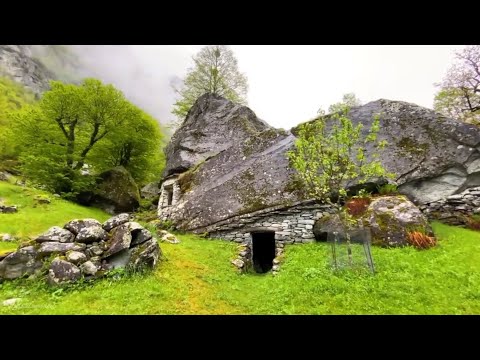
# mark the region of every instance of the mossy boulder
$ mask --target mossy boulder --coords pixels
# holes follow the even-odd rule
[[[410,201],[404,196],[386,196],[380,197],[372,201],[366,212],[362,217],[363,225],[370,228],[372,233],[372,243],[375,245],[394,247],[407,245],[408,231],[420,231],[432,236],[433,232],[426,218],[420,210]]]
[[[94,192],[92,204],[105,210],[110,213],[131,212],[138,208],[140,203],[140,193],[138,187],[130,173],[123,166],[119,166],[100,174],[100,180],[96,190]]]
[[[358,218],[358,227],[352,230],[358,229],[362,226],[371,230],[372,245],[385,247],[397,247],[407,245],[408,232],[413,231],[420,231],[430,236],[434,236],[432,230],[426,218],[420,210],[410,201],[405,196],[399,195],[397,196],[384,196],[373,199],[366,211],[362,216]],[[343,232],[341,223],[338,215],[334,214],[323,217],[315,222],[313,230],[315,237],[317,241],[326,241],[328,234],[336,231],[340,233]]]

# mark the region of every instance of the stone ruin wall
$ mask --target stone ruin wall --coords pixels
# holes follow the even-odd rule
[[[437,201],[424,204],[419,206],[419,209],[426,215],[429,220],[437,220],[452,225],[466,225],[466,219],[473,214],[477,214],[480,213],[480,187],[472,187],[459,194],[450,195],[443,199]]]

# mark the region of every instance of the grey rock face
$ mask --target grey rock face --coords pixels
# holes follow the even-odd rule
[[[42,243],[45,242],[53,242],[68,243],[72,243],[75,237],[71,232],[65,229],[63,229],[57,226],[52,226],[49,230],[38,237],[36,238],[36,242]]]
[[[10,254],[1,261],[0,262],[0,278],[9,279],[15,279],[27,275],[33,274],[42,267],[42,263],[36,259],[37,255],[36,249],[32,246],[28,246],[20,249],[15,252]]]
[[[84,228],[92,227],[97,226],[103,226],[100,222],[95,219],[85,219],[79,220],[78,218],[67,223],[64,227],[66,229],[76,235]]]
[[[82,243],[89,243],[101,241],[105,240],[107,237],[107,232],[102,228],[100,224],[98,225],[91,226],[89,227],[85,227],[81,229],[75,239],[75,241]]]
[[[25,86],[37,94],[49,89],[49,80],[54,79],[54,75],[50,72],[39,62],[31,57],[31,51],[28,45],[0,45],[0,75],[6,75],[21,84]]]
[[[114,228],[127,222],[130,220],[130,214],[126,213],[122,213],[115,216],[107,220],[103,225],[103,229],[108,232]]]
[[[76,281],[80,279],[81,275],[80,269],[75,265],[67,261],[62,260],[58,259],[54,259],[51,264],[48,275],[48,281],[50,285],[59,285],[63,283]]]
[[[178,181],[181,189],[181,196],[168,212],[168,216],[180,229],[191,230],[208,226],[235,216],[274,206],[305,200],[301,192],[292,182],[294,172],[290,167],[285,153],[293,147],[298,127],[289,132],[273,129],[261,120],[249,109],[214,95],[204,95],[198,99],[180,128],[176,131],[166,149],[167,165],[163,175],[164,179],[175,174],[181,174]],[[414,202],[420,204],[458,193],[469,187],[480,186],[480,132],[477,127],[446,118],[431,110],[409,103],[382,99],[351,109],[349,116],[354,123],[363,122],[365,132],[369,129],[375,114],[380,114],[381,129],[378,135],[379,140],[386,140],[390,145],[380,152],[381,161],[388,171],[395,173],[400,192],[407,195]],[[368,148],[367,153],[372,153],[372,149]],[[346,186],[356,186],[352,183]]]

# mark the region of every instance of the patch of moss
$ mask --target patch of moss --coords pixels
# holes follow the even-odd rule
[[[416,143],[415,141],[408,137],[403,137],[402,139],[397,142],[397,146],[400,147],[400,151],[406,155],[410,154],[413,155],[422,155],[426,153],[429,147],[429,145],[425,143],[421,144],[422,143]]]
[[[178,180],[178,184],[180,188],[180,189],[183,194],[191,190],[192,187],[195,183],[195,175],[203,164],[207,161],[210,157],[201,161],[191,168],[185,172],[179,175]]]
[[[280,136],[285,136],[288,134],[282,128],[281,130],[270,128],[272,129],[267,129],[261,132],[256,132],[255,135],[247,139],[244,144],[243,148],[243,152],[244,156],[251,156],[254,152],[258,152],[268,147],[273,140]]]

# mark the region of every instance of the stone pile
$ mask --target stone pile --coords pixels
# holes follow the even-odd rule
[[[154,268],[158,262],[161,252],[156,238],[138,223],[131,221],[130,214],[124,213],[113,217],[102,224],[94,219],[73,220],[69,222],[62,228],[56,226],[52,227],[32,241],[22,244],[17,251],[0,256],[0,279],[14,279],[30,275],[41,275],[46,273],[49,284],[56,285],[68,282],[74,282],[83,277],[88,279],[101,277],[110,270],[120,268],[135,271],[145,268]]]

